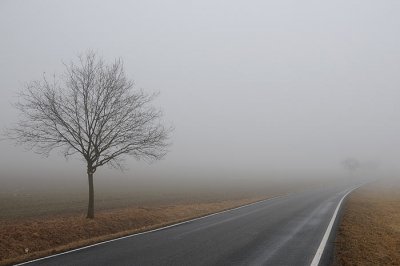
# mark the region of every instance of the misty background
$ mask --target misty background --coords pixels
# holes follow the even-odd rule
[[[61,74],[64,70],[63,62],[69,62],[89,49],[96,51],[108,61],[120,57],[124,60],[127,76],[133,79],[137,87],[150,92],[161,92],[154,104],[163,110],[166,123],[175,125],[170,152],[164,160],[150,165],[130,159],[126,161],[127,170],[122,172],[104,167],[96,172],[95,180],[144,179],[168,181],[172,178],[191,180],[205,179],[216,182],[228,177],[245,181],[253,177],[264,179],[278,175],[295,177],[303,175],[334,176],[343,173],[340,162],[350,156],[365,162],[378,162],[384,169],[398,170],[400,125],[400,74],[400,1],[298,1],[294,0],[266,1],[58,1],[51,0],[43,1],[2,0],[0,4],[0,128],[10,126],[18,120],[18,113],[10,104],[17,101],[16,93],[28,82],[46,75]],[[66,183],[77,180],[86,186],[85,167],[78,157],[67,161],[55,151],[49,158],[44,158],[6,141],[0,141],[0,177],[3,185],[23,186],[26,180],[50,179]]]

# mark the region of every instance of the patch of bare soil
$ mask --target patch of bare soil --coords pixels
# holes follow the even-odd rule
[[[400,265],[400,179],[395,180],[382,180],[365,186],[357,190],[351,194],[345,206],[343,218],[339,227],[335,247],[335,258],[334,265]]]
[[[1,221],[0,226],[0,265],[5,265],[28,260],[56,253],[70,249],[134,233],[148,230],[189,219],[224,210],[254,202],[263,199],[260,197],[237,200],[226,200],[217,202],[195,203],[183,203],[171,205],[164,205],[145,207],[134,207],[100,211],[96,215],[95,220],[88,220],[84,216],[76,214],[60,215],[55,215],[46,217],[28,218],[24,220],[11,220]]]

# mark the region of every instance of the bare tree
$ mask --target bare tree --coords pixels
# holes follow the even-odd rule
[[[344,168],[351,173],[353,173],[358,169],[359,169],[361,165],[359,161],[357,159],[353,158],[347,158],[341,163]]]
[[[80,56],[78,62],[65,65],[67,71],[59,78],[54,77],[50,82],[45,76],[42,80],[31,82],[20,94],[20,100],[16,105],[22,116],[16,126],[5,131],[8,137],[40,154],[47,156],[53,149],[61,148],[65,158],[78,153],[86,162],[89,187],[89,198],[87,214],[87,218],[94,218],[94,195],[93,176],[97,168],[104,165],[108,165],[121,168],[125,155],[131,155],[137,159],[156,160],[160,159],[166,154],[168,145],[167,141],[171,129],[162,125],[162,113],[150,105],[155,95],[146,94],[143,90],[134,90],[132,81],[128,80],[124,72],[123,63],[120,58],[111,64],[107,64],[93,52],[88,52],[84,56]]]

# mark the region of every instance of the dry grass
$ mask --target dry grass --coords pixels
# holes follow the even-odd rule
[[[239,206],[265,198],[297,191],[315,186],[326,185],[337,181],[333,179],[322,180],[310,178],[306,179],[286,180],[279,178],[254,180],[250,182],[246,179],[213,180],[199,181],[191,180],[186,182],[182,179],[163,181],[156,180],[152,182],[137,180],[132,181],[124,180],[112,181],[97,180],[95,199],[96,219],[91,221],[87,220],[84,215],[87,203],[87,191],[85,182],[67,182],[35,179],[31,182],[24,180],[19,183],[12,179],[3,178],[0,188],[0,265],[15,263],[56,253],[62,251],[137,232],[144,231],[196,217]],[[29,252],[25,253],[27,247]]]
[[[0,230],[0,265],[5,265],[23,261],[43,256],[113,238],[137,232],[144,231],[196,217],[223,210],[232,208],[262,199],[261,197],[256,197],[244,199],[226,200],[217,202],[195,203],[168,205],[163,205],[144,207],[133,207],[99,211],[95,220],[88,220],[82,215],[72,213],[67,215],[54,215],[46,217],[28,218],[24,220],[17,220],[13,219],[1,221]],[[25,249],[29,249],[29,252],[25,253]]]
[[[345,206],[344,215],[338,230],[338,235],[336,241],[335,265],[400,265],[400,179],[398,180],[381,180],[361,188],[353,193],[350,197]]]

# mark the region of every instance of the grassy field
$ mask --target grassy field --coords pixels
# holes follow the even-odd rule
[[[95,210],[106,210],[124,207],[157,206],[161,204],[194,203],[202,203],[245,198],[250,197],[284,193],[291,190],[298,190],[323,183],[314,179],[303,179],[287,181],[280,179],[254,180],[244,179],[214,180],[210,179],[194,180],[171,179],[165,180],[129,180],[123,179],[95,180]],[[8,180],[0,176],[1,183],[0,190],[0,220],[13,219],[22,219],[32,217],[70,213],[84,214],[87,206],[88,191],[86,179],[69,181],[70,180],[52,180],[36,178],[23,180],[18,183],[12,179]],[[330,181],[325,179],[325,183]]]
[[[46,217],[29,218],[22,220],[13,220],[3,221],[0,227],[0,265],[5,265],[47,255],[77,247],[86,245],[128,234],[144,231],[223,210],[239,206],[260,200],[264,197],[255,197],[250,198],[231,200],[222,200],[211,203],[182,203],[136,207],[120,208],[98,211],[95,220],[87,220],[84,215],[74,214],[54,215]]]
[[[9,264],[39,257],[112,238],[155,228],[200,216],[239,206],[262,199],[329,183],[337,181],[331,180],[300,179],[289,182],[278,179],[253,182],[244,179],[240,180],[197,182],[192,181],[187,183],[177,180],[168,180],[168,182],[121,182],[109,183],[99,181],[95,189],[95,200],[96,218],[92,220],[86,220],[85,215],[87,204],[87,182],[75,183],[45,182],[35,179],[35,183],[27,187],[20,184],[3,182],[0,191],[0,265]]]
[[[358,265],[362,266],[371,265],[400,265],[400,179],[385,179],[365,186],[352,193],[345,205],[343,218],[339,227],[335,250],[335,260],[334,265]]]
[[[220,201],[226,199],[236,199],[243,198],[257,194],[264,194],[260,189],[257,191],[252,188],[237,186],[211,186],[203,184],[181,184],[177,181],[168,183],[153,184],[149,182],[137,182],[126,180],[119,180],[114,183],[100,181],[95,184],[95,205],[96,211],[108,210],[116,208],[148,206],[158,206],[162,204],[197,203]],[[83,214],[87,207],[88,193],[86,180],[83,179],[81,183],[75,182],[71,184],[59,182],[44,181],[38,180],[37,185],[7,187],[3,182],[0,188],[0,221],[10,219],[21,219],[33,217],[55,215],[68,213]],[[276,192],[271,189],[267,189],[263,192]]]
[[[246,181],[214,182],[181,182],[181,180],[168,180],[168,182],[159,182],[119,180],[114,183],[98,181],[95,190],[95,200],[96,218],[88,221],[85,217],[87,205],[87,185],[84,179],[81,183],[56,182],[34,179],[35,183],[23,182],[17,184],[12,180],[3,182],[0,188],[0,265],[9,264],[39,257],[112,238],[151,229],[238,206],[276,195],[285,193],[288,189],[287,185],[271,181],[262,185],[249,185]]]

